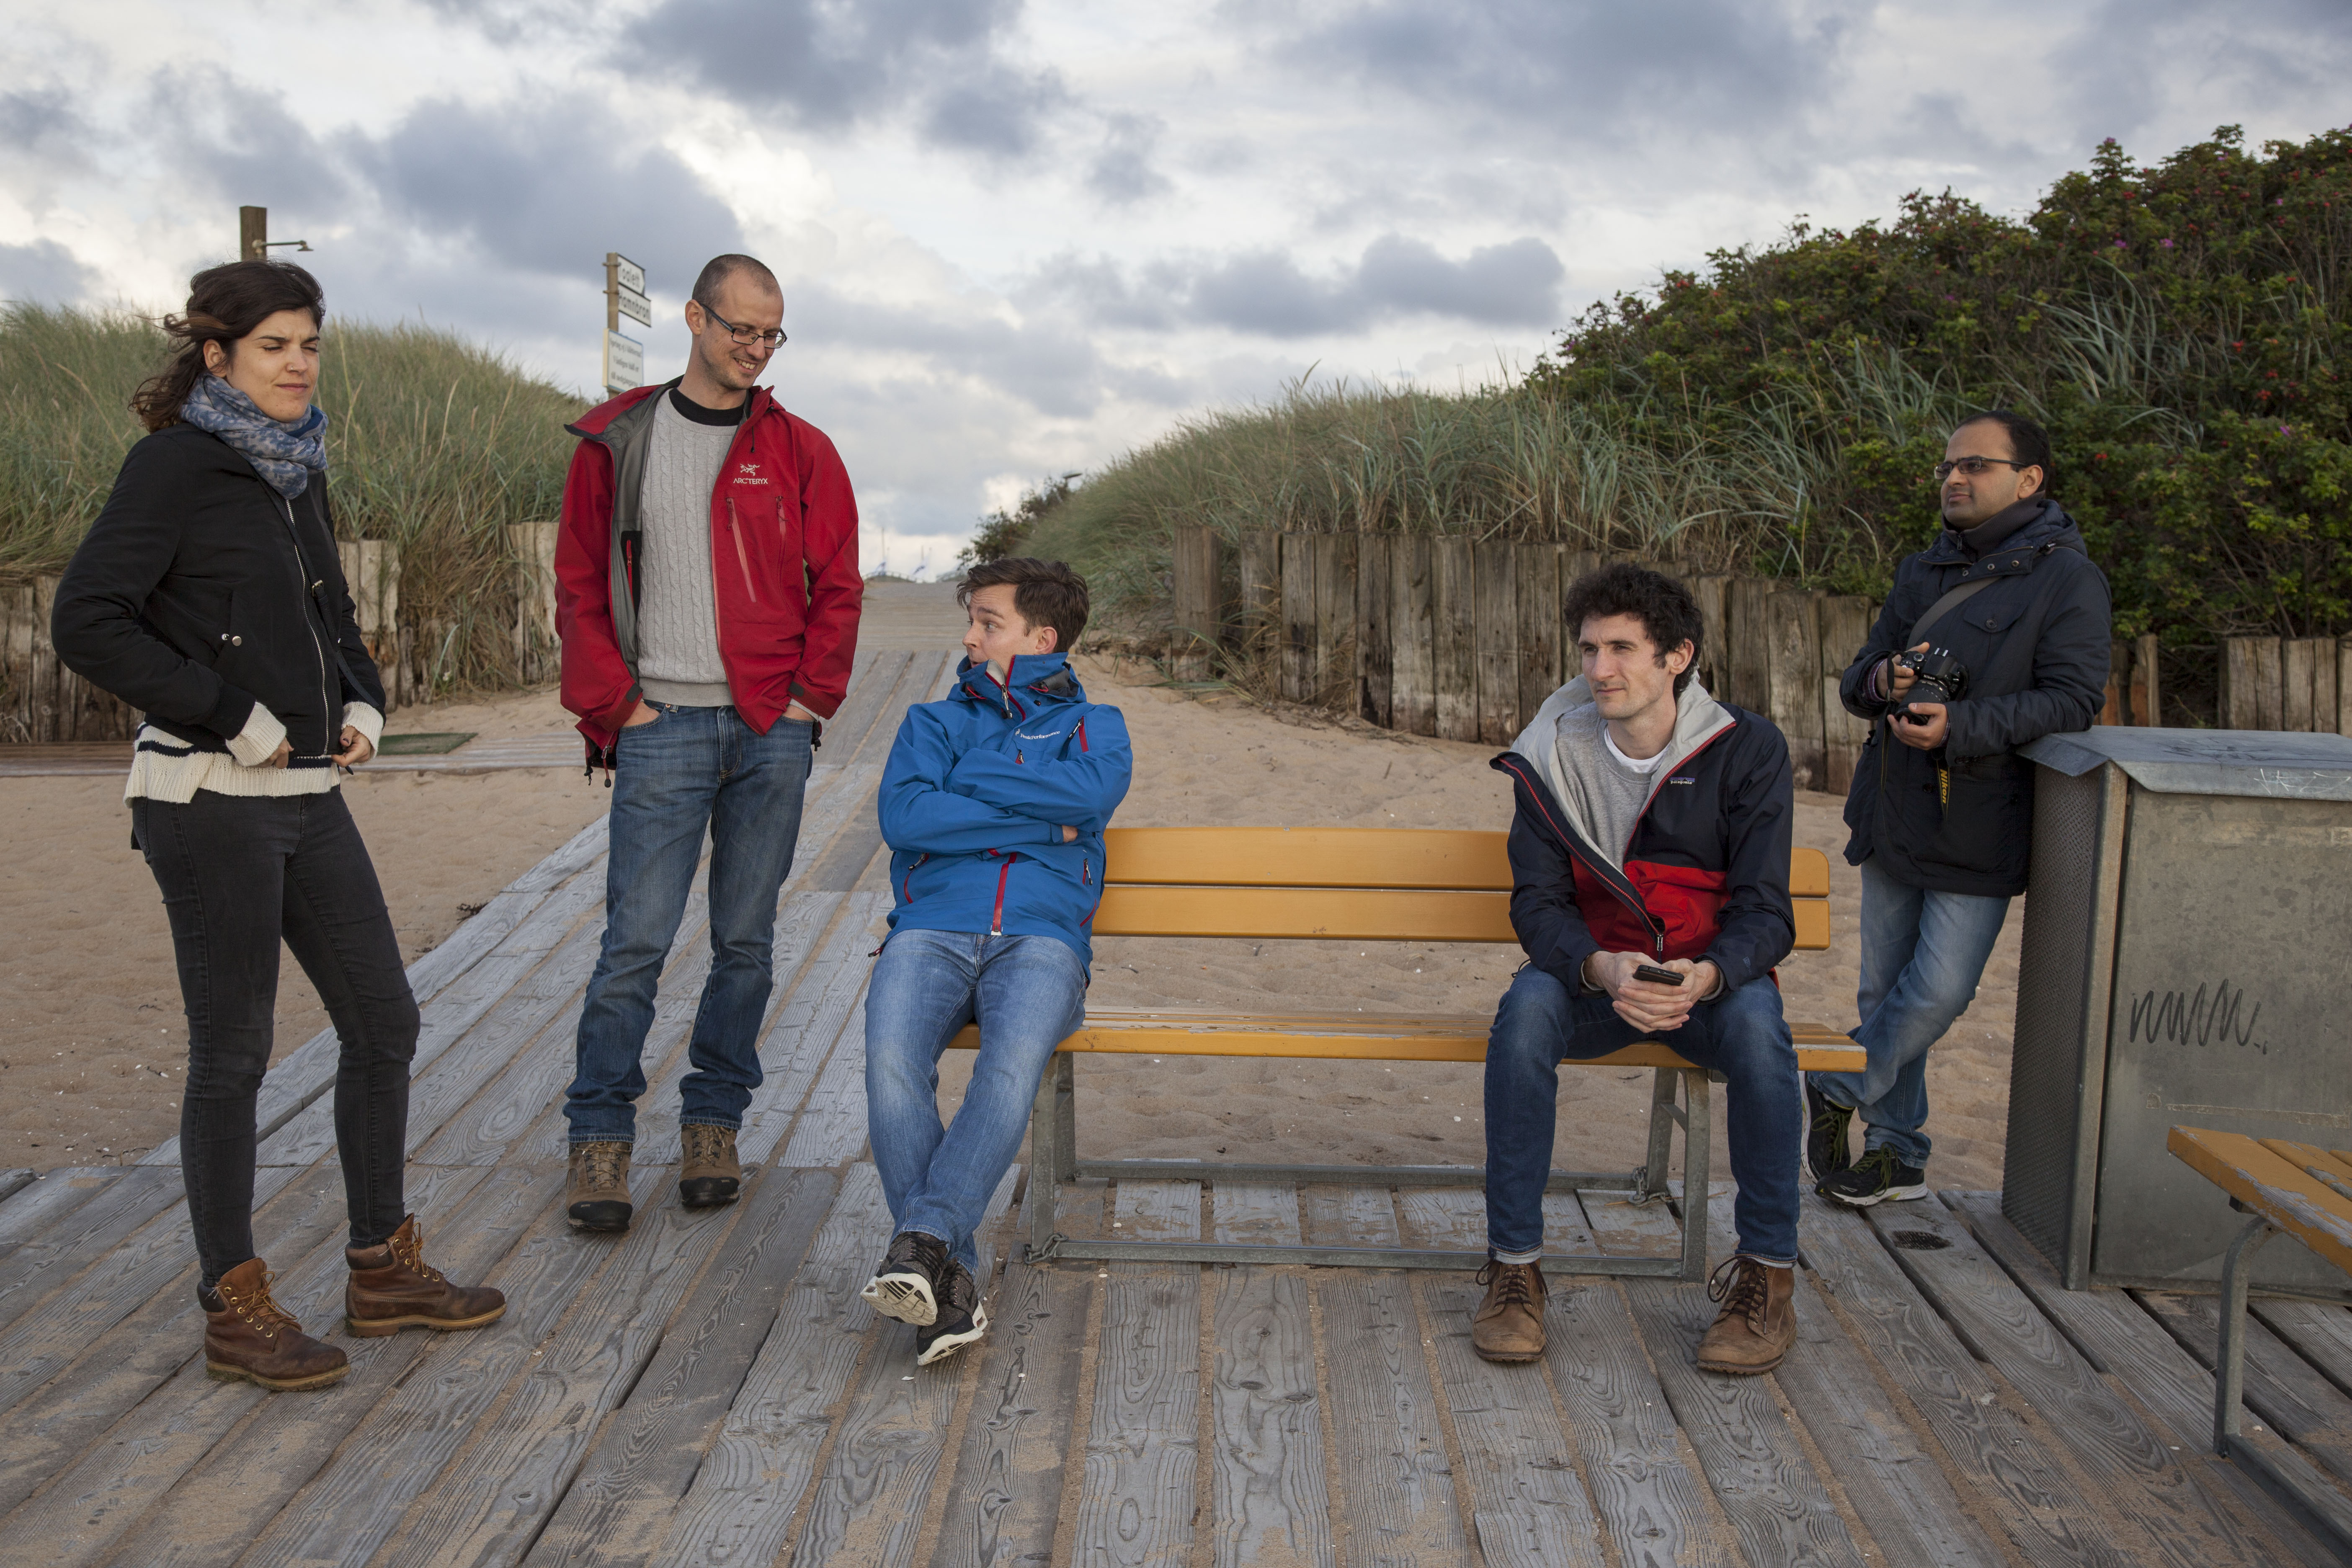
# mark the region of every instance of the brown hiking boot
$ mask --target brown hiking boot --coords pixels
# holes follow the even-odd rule
[[[199,1295],[206,1318],[205,1347],[208,1376],[223,1381],[246,1380],[275,1392],[325,1387],[342,1379],[349,1370],[345,1352],[304,1334],[298,1321],[274,1300],[270,1289],[272,1278],[262,1259],[253,1258],[229,1270],[210,1294],[219,1306]]]
[[[352,1334],[367,1337],[390,1335],[409,1325],[450,1331],[482,1327],[499,1319],[505,1310],[505,1297],[494,1288],[456,1286],[421,1258],[421,1235],[414,1215],[408,1215],[388,1241],[373,1248],[345,1248],[350,1274],[346,1289],[346,1325]]]
[[[678,1185],[682,1205],[688,1209],[708,1208],[735,1202],[739,1194],[741,1172],[736,1150],[736,1130],[707,1124],[682,1125],[683,1163]]]
[[[1708,1286],[1709,1299],[1722,1303],[1718,1315],[1699,1343],[1696,1364],[1703,1370],[1741,1376],[1766,1373],[1777,1368],[1795,1342],[1797,1332],[1793,1305],[1794,1268],[1774,1268],[1744,1255],[1730,1258],[1713,1274]]]
[[[627,1230],[633,1213],[629,1184],[632,1144],[619,1142],[579,1142],[571,1145],[566,1187],[567,1220],[575,1228],[595,1232],[619,1232]]]
[[[1473,1346],[1477,1354],[1489,1361],[1513,1363],[1539,1359],[1545,1345],[1544,1312],[1548,1291],[1538,1263],[1510,1264],[1491,1260],[1477,1273],[1476,1279],[1487,1287],[1486,1296],[1473,1316]]]

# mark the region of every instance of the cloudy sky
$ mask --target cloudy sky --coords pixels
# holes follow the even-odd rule
[[[766,258],[784,281],[791,338],[772,375],[785,402],[835,437],[862,495],[866,567],[944,566],[979,513],[1047,474],[1097,466],[1204,406],[1268,398],[1301,374],[1460,385],[1523,368],[1579,307],[1727,245],[1771,239],[1797,214],[1840,226],[1890,213],[1905,190],[1945,186],[2014,213],[2106,135],[2151,158],[2234,121],[2251,139],[2305,136],[2351,118],[2352,10],[2343,1],[1906,4],[1848,0],[1381,0],[1141,5],[1080,0],[86,0],[76,5],[10,5],[0,60],[0,297],[157,308],[175,304],[193,268],[233,255],[239,204],[268,205],[273,236],[308,238],[333,312],[381,321],[416,316],[494,344],[531,370],[585,393],[599,377],[604,253],[618,248],[647,268],[659,325],[646,336],[649,376],[682,367],[684,291],[709,254],[739,247]]]

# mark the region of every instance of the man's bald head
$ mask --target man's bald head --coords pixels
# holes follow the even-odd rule
[[[713,258],[700,269],[689,297],[707,310],[723,310],[720,296],[730,284],[737,279],[764,294],[781,297],[781,288],[772,271],[756,258],[730,252]]]

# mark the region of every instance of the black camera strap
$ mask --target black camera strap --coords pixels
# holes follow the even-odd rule
[[[1945,593],[1916,621],[1903,645],[1905,648],[1916,647],[1924,638],[1924,634],[1945,616],[1963,602],[1999,580],[1996,574],[1989,574],[1959,584]]]

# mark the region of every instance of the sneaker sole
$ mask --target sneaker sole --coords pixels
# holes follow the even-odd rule
[[[1493,1363],[1511,1364],[1539,1361],[1542,1357],[1543,1352],[1541,1346],[1528,1352],[1497,1352],[1476,1346],[1474,1342],[1474,1351],[1481,1359]]]
[[[984,1306],[974,1305],[972,1328],[963,1332],[942,1334],[919,1354],[917,1364],[920,1367],[929,1365],[982,1339],[985,1334],[988,1325]]]
[[[1891,1186],[1873,1194],[1852,1195],[1833,1192],[1824,1194],[1834,1201],[1850,1207],[1865,1208],[1887,1201],[1902,1202],[1921,1199],[1927,1195],[1928,1188],[1924,1184],[1908,1186]]]
[[[721,1206],[737,1202],[740,1196],[740,1177],[698,1177],[680,1180],[679,1190],[682,1207],[698,1209]]]
[[[277,1379],[268,1378],[246,1369],[208,1360],[206,1365],[207,1375],[211,1380],[225,1382],[247,1382],[273,1392],[308,1391],[325,1387],[340,1382],[348,1374],[349,1363],[330,1371],[301,1379]]]
[[[567,1223],[574,1229],[598,1233],[616,1233],[627,1231],[633,1216],[633,1205],[614,1204],[600,1200],[572,1205],[567,1211]]]
[[[1786,1359],[1786,1352],[1768,1363],[1729,1363],[1698,1359],[1696,1363],[1700,1370],[1720,1375],[1743,1376],[1759,1375],[1775,1371]]]
[[[395,1334],[403,1328],[420,1327],[440,1331],[457,1331],[484,1327],[500,1319],[507,1310],[504,1303],[493,1310],[463,1320],[434,1318],[420,1314],[411,1314],[394,1319],[366,1320],[346,1317],[347,1332],[358,1337],[383,1337]]]
[[[920,1275],[897,1273],[877,1275],[860,1292],[860,1297],[883,1315],[916,1327],[929,1327],[937,1321],[938,1306],[930,1286]]]

